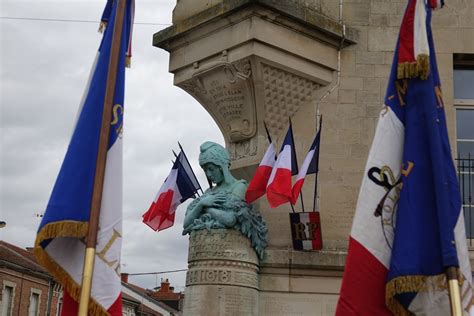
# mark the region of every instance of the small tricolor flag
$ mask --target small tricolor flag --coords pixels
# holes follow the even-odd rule
[[[296,178],[295,184],[293,185],[292,192],[293,195],[291,203],[296,204],[297,199],[300,194],[306,175],[318,172],[319,162],[320,143],[321,131],[322,118],[321,117],[319,128],[316,136],[300,169]]]
[[[62,308],[62,315],[77,315],[83,272],[86,245],[84,241],[89,228],[94,182],[97,166],[98,149],[101,135],[101,129],[113,40],[114,26],[120,1],[109,1],[104,14],[110,22],[105,30],[78,115],[75,127],[61,168],[53,189],[43,218],[38,230],[35,245],[35,254],[38,261],[65,289],[65,293]],[[117,74],[113,96],[113,105],[105,167],[95,259],[92,281],[91,298],[88,308],[88,315],[122,315],[121,300],[120,262],[122,238],[122,139],[124,104],[125,64],[127,47],[130,39],[134,0],[126,0],[124,21],[123,25],[117,25],[115,29],[122,28],[118,61]]]
[[[270,144],[266,151],[262,160],[257,168],[254,176],[250,182],[245,195],[245,199],[247,203],[251,203],[257,199],[265,194],[268,182],[273,168],[275,164],[276,159],[276,152],[274,144],[270,142]]]
[[[285,137],[279,154],[276,162],[272,170],[267,186],[267,197],[269,204],[272,208],[278,207],[280,205],[291,201],[293,197],[292,188],[292,176],[298,173],[296,154],[294,146],[293,132],[291,122]]]
[[[296,250],[322,250],[322,238],[320,222],[320,212],[300,212],[298,213],[289,213],[290,218],[293,247]]]
[[[175,218],[175,211],[179,205],[189,198],[194,196],[198,189],[192,180],[192,175],[187,173],[186,168],[182,165],[186,160],[182,151],[181,151],[173,165],[173,166],[168,176],[158,192],[154,200],[150,206],[147,212],[142,215],[143,222],[155,231],[160,231],[173,226]]]

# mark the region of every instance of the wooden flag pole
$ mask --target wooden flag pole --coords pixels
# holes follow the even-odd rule
[[[461,298],[460,294],[458,278],[458,269],[455,267],[450,267],[446,269],[446,274],[448,285],[450,302],[451,310],[451,316],[463,316],[462,309]]]
[[[87,316],[92,284],[93,271],[99,222],[100,209],[101,205],[108,147],[113,103],[114,99],[117,73],[118,67],[121,42],[126,4],[126,0],[118,0],[118,5],[114,24],[112,42],[107,79],[106,90],[98,150],[98,152],[91,207],[86,245],[83,273],[78,315],[81,316]]]

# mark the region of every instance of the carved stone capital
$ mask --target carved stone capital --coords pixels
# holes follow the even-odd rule
[[[198,69],[193,75],[191,79],[180,84],[181,87],[195,97],[202,104],[215,120],[225,136],[226,135],[230,142],[237,142],[252,138],[257,131],[255,101],[253,86],[250,78],[252,74],[250,62],[247,58],[233,63],[225,61],[220,61],[206,67]]]

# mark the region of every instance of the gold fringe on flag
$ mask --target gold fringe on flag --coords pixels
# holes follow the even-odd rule
[[[447,291],[447,280],[445,274],[438,274],[440,275],[428,276],[420,275],[404,276],[392,279],[386,284],[385,301],[387,307],[394,315],[407,316],[415,315],[409,311],[394,298],[398,294],[418,292],[437,291]]]
[[[397,79],[409,79],[418,77],[423,80],[427,79],[430,71],[429,56],[425,54],[417,55],[417,62],[409,62],[399,63],[397,69]]]
[[[38,234],[35,241],[34,253],[37,260],[64,288],[75,301],[79,302],[81,287],[60,265],[56,263],[40,245],[42,241],[58,237],[82,238],[86,236],[88,229],[88,222],[63,221],[58,223],[52,223],[44,226]],[[91,297],[88,308],[90,316],[111,316],[108,312]]]
[[[99,33],[103,33],[107,25],[107,22],[105,21],[101,21],[99,27],[98,31]]]

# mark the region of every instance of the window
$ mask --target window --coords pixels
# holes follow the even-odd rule
[[[12,307],[14,291],[14,287],[6,285],[5,285],[3,289],[2,296],[2,300],[1,311],[2,311],[1,315],[9,316],[12,315]]]
[[[57,308],[56,312],[56,316],[60,316],[61,314],[62,307],[62,303],[63,299],[62,296],[58,298]]]
[[[30,297],[30,299],[28,311],[28,316],[38,316],[39,311],[39,307],[40,295],[41,294],[37,293],[33,288]]]
[[[456,113],[456,135],[458,175],[466,226],[466,231],[467,237],[471,239],[470,246],[473,246],[474,240],[474,54],[455,54],[454,59],[454,102]]]

